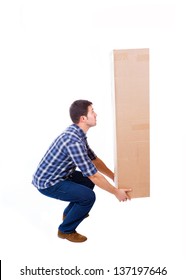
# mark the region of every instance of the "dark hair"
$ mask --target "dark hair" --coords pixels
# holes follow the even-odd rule
[[[69,110],[71,119],[73,123],[77,124],[79,121],[81,116],[87,116],[88,110],[88,106],[92,105],[92,102],[91,102],[87,100],[78,100],[74,101],[71,105]]]

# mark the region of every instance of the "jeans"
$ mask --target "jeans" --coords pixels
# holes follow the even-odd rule
[[[80,171],[75,171],[69,178],[51,187],[44,189],[38,190],[43,194],[49,197],[58,199],[64,201],[70,202],[64,211],[65,218],[63,222],[59,226],[59,230],[64,233],[70,233],[74,232],[78,225],[82,222],[89,212],[93,205],[96,199],[95,194],[93,190],[94,186],[93,182],[87,177],[84,177]]]

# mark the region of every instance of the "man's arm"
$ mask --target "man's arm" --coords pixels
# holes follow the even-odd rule
[[[105,175],[114,181],[114,174],[105,164],[101,159],[97,157],[97,158],[92,161],[96,167],[98,171]]]
[[[88,178],[96,185],[106,191],[112,194],[114,194],[119,201],[127,201],[125,200],[130,199],[130,195],[128,193],[133,189],[120,189],[116,188],[108,182],[104,176],[98,172]]]

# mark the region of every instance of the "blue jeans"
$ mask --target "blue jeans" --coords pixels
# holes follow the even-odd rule
[[[58,199],[64,201],[70,202],[64,211],[65,218],[63,222],[59,225],[59,230],[64,233],[70,233],[74,232],[78,225],[82,222],[89,212],[93,205],[96,199],[95,194],[93,190],[94,186],[93,182],[87,177],[84,177],[81,172],[75,171],[69,178],[51,187],[44,189],[38,190],[43,194],[49,197]]]

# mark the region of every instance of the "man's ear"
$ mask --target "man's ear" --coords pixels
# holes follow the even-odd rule
[[[81,116],[80,118],[80,122],[84,122],[84,121],[86,117],[85,116]]]

